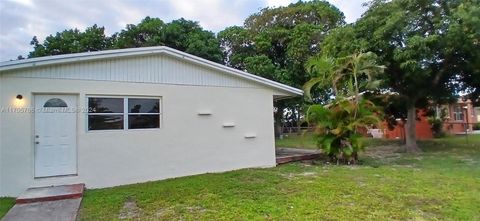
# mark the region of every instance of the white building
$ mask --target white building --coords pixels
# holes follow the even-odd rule
[[[0,63],[0,196],[16,196],[27,188],[63,184],[85,183],[88,188],[99,188],[211,172],[218,172],[250,167],[275,167],[273,115],[273,100],[302,94],[301,90],[218,64],[166,47],[149,47],[53,56]]]

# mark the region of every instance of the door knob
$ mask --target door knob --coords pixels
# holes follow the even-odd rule
[[[38,140],[37,142],[36,140],[35,144],[39,144]]]
[[[39,138],[39,135],[35,135],[35,138]]]

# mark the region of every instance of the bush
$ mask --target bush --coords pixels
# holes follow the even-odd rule
[[[473,125],[473,130],[480,130],[480,123],[477,123]]]
[[[437,138],[444,137],[445,137],[445,133],[443,131],[443,121],[441,119],[437,118],[432,118],[428,120],[431,125],[431,128],[433,136]]]
[[[327,107],[320,105],[314,105],[310,106],[307,112],[307,119],[311,125],[315,125],[315,131],[317,146],[323,150],[330,158],[332,162],[350,164],[355,164],[358,160],[358,152],[364,149],[361,139],[362,135],[357,132],[357,128],[365,128],[373,124],[378,124],[381,122],[380,113],[377,107],[371,102],[362,98],[358,104],[353,100],[338,98]]]

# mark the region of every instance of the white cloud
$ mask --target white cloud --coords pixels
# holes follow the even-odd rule
[[[226,27],[236,25],[242,25],[246,17],[265,7],[272,7],[285,6],[298,0],[195,0],[160,0],[156,1],[146,0],[110,0],[106,1],[92,0],[77,0],[73,1],[57,0],[0,0],[0,61],[14,59],[19,55],[27,55],[32,48],[29,44],[33,36],[37,36],[41,42],[48,35],[67,29],[76,28],[83,29],[94,24],[105,27],[107,34],[112,34],[119,31],[128,24],[136,24],[146,16],[158,17],[166,22],[183,17],[190,20],[198,21],[205,29],[217,32],[222,30]],[[364,0],[329,0],[335,5],[341,9],[345,14],[348,22],[352,22],[362,14],[364,9],[360,7]]]
[[[341,10],[344,14],[346,18],[347,19],[345,19],[347,23],[352,23],[356,21],[365,12],[366,8],[362,6],[362,4],[368,1],[366,0],[329,0],[330,3],[334,5]]]
[[[16,3],[20,4],[24,6],[33,7],[34,5],[32,0],[6,0],[14,3]]]
[[[295,1],[291,0],[266,0],[266,6],[271,7],[273,7],[286,6]]]

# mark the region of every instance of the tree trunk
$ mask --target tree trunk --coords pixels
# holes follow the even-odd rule
[[[405,128],[406,148],[406,152],[412,153],[419,152],[420,150],[417,145],[416,132],[416,110],[415,105],[410,105],[407,109],[407,122]]]
[[[283,105],[277,105],[277,111],[274,115],[275,124],[274,127],[275,129],[274,133],[276,138],[279,138],[283,133],[283,112],[284,108]]]

